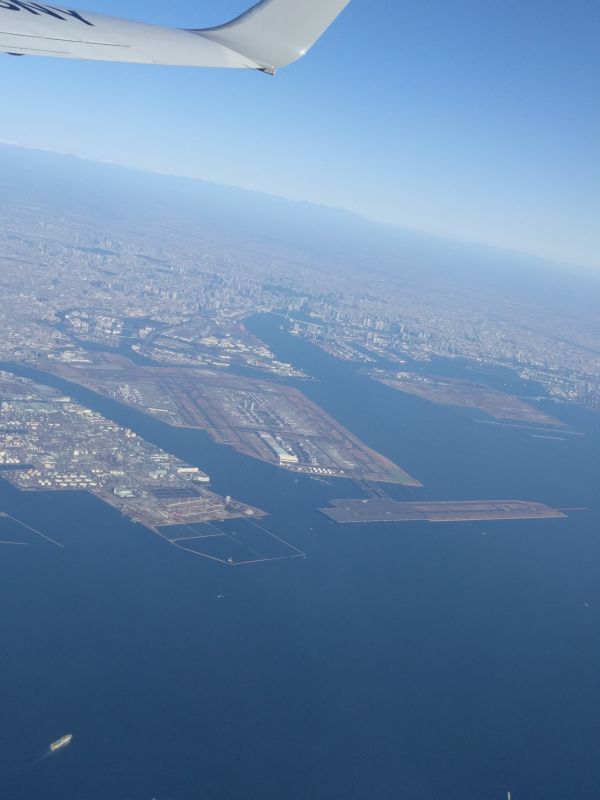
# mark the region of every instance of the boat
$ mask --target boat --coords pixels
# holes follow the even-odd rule
[[[63,748],[69,745],[73,738],[73,734],[68,734],[55,741],[50,744],[50,752],[54,753]]]

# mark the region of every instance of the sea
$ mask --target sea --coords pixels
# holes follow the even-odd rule
[[[511,371],[440,359],[414,368],[476,380],[528,397],[579,433],[538,438],[525,428],[485,424],[481,413],[433,404],[374,382],[355,365],[339,361],[286,331],[279,316],[258,314],[249,323],[279,357],[305,370],[313,379],[292,382],[358,436],[423,482],[424,489],[387,487],[397,499],[531,499],[569,510],[567,519],[508,522],[336,526],[317,511],[334,498],[361,497],[361,488],[350,481],[303,478],[236,453],[200,431],[179,431],[112,401],[46,376],[44,380],[212,475],[214,489],[268,511],[263,527],[302,550],[307,557],[232,568],[180,550],[86,493],[22,493],[0,479],[0,510],[14,518],[0,517],[0,538],[23,542],[0,547],[0,799],[7,800],[502,800],[591,800],[600,797],[600,416],[548,400],[538,385],[523,382]],[[72,732],[72,745],[48,756],[49,743]],[[42,532],[61,547],[20,524]]]

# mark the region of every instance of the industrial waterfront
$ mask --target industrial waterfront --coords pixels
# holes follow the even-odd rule
[[[86,493],[23,493],[1,480],[0,507],[13,518],[0,517],[0,538],[29,544],[3,548],[0,590],[3,607],[4,676],[12,691],[2,701],[10,726],[0,737],[4,764],[21,763],[70,730],[74,743],[57,760],[49,759],[16,776],[1,777],[3,795],[11,800],[60,796],[195,799],[200,796],[242,799],[259,787],[262,798],[361,798],[506,797],[506,789],[531,800],[592,796],[596,782],[597,657],[599,518],[594,467],[599,438],[596,418],[582,411],[555,409],[563,420],[587,435],[560,442],[537,439],[518,429],[474,425],[472,416],[393,391],[281,331],[273,317],[253,322],[273,349],[316,376],[303,390],[364,442],[403,464],[422,479],[426,489],[385,487],[399,501],[517,497],[522,486],[529,497],[556,507],[590,507],[565,519],[455,523],[448,526],[337,526],[318,512],[337,497],[357,497],[359,487],[351,480],[315,480],[242,455],[212,441],[206,432],[178,429],[80,387],[69,387],[72,398],[189,464],[202,463],[216,491],[270,512],[260,525],[289,541],[308,556],[232,570],[180,551]],[[566,736],[575,747],[580,768],[575,773],[558,760],[548,767],[547,753],[562,750]],[[366,418],[360,412],[365,398],[381,410],[377,418]],[[22,522],[61,543],[62,549],[22,527]],[[242,520],[216,525],[232,536]],[[58,378],[46,378],[63,393],[68,388]],[[127,731],[127,749],[113,734]]]

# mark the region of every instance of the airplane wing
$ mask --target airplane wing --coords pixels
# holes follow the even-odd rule
[[[13,55],[37,55],[78,59],[205,67],[253,68],[272,74],[279,68],[304,56],[351,0],[263,0],[237,18],[221,26],[206,29],[186,30],[141,23],[27,0],[0,0],[0,50]]]

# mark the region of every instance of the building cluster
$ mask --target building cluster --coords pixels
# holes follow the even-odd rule
[[[247,513],[248,509],[228,498],[223,498],[206,489],[209,478],[198,466],[185,464],[169,453],[142,439],[134,433],[52,389],[1,370],[0,378],[0,465],[3,476],[21,489],[53,491],[70,490],[86,490],[150,527],[225,518]]]
[[[301,377],[296,365],[284,363],[244,327],[244,320],[255,313],[274,310],[289,318],[293,330],[338,358],[369,364],[384,359],[392,362],[441,356],[507,366],[540,383],[551,396],[593,408],[600,406],[600,327],[596,311],[546,297],[525,296],[481,279],[442,279],[431,272],[376,263],[358,265],[265,241],[252,241],[242,235],[217,238],[186,230],[175,224],[127,224],[97,210],[73,214],[31,200],[29,207],[7,207],[0,233],[2,288],[0,295],[0,361],[34,364],[44,358],[74,363],[87,361],[90,347],[120,348],[162,364],[203,365],[219,369],[241,366],[285,377]]]

